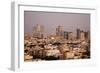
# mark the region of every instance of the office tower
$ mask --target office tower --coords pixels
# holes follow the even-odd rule
[[[76,39],[80,39],[80,29],[77,29],[76,32]]]
[[[90,32],[88,31],[86,32],[85,33],[85,37],[88,41],[90,38]]]
[[[64,39],[68,39],[68,32],[64,31],[64,37],[63,35]]]
[[[73,40],[74,39],[73,32],[68,32],[68,40]]]
[[[42,25],[37,24],[36,26],[33,26],[33,37],[39,38],[43,38],[44,36],[44,26]]]
[[[86,32],[82,31],[80,33],[80,40],[85,40],[85,33]]]
[[[63,26],[58,26],[56,29],[56,35],[59,36],[63,36],[63,31],[64,33],[63,28]]]

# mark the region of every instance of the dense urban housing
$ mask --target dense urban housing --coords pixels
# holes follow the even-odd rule
[[[46,29],[45,31],[45,26],[44,26],[40,24],[37,24],[32,27],[33,30],[31,34],[25,33],[24,36],[24,61],[42,61],[57,60],[63,60],[78,59],[89,59],[90,57],[90,31],[84,31],[79,28],[78,28],[74,31],[77,33],[73,33],[71,30],[70,32],[63,29],[64,26],[62,26],[60,25],[55,28],[55,30],[56,31],[50,30],[54,32],[54,34],[50,34],[48,35],[45,33]]]

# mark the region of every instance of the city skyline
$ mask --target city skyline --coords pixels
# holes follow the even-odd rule
[[[76,35],[76,30],[79,29],[83,30],[84,31],[90,31],[90,15],[88,14],[83,14],[69,13],[61,13],[47,12],[37,12],[29,11],[25,11],[24,14],[25,15],[24,20],[25,25],[24,28],[25,33],[32,34],[33,30],[33,26],[37,25],[37,24],[45,26],[45,32],[47,35],[50,34],[54,34],[56,32],[56,28],[60,25],[64,27],[62,28],[66,31],[70,32],[74,32]]]
[[[25,62],[38,61],[45,61],[58,60],[62,60],[79,59],[89,59],[91,58],[90,53],[90,34],[90,14],[69,13],[49,12],[39,12],[29,11],[25,11],[24,14],[24,47],[24,60]]]
[[[33,26],[33,31],[32,36],[38,38],[36,37],[41,38],[43,38],[53,36],[59,36],[65,38],[63,39],[68,39],[72,40],[79,39],[83,40],[86,39],[90,39],[90,32],[88,31],[84,31],[80,29],[78,29],[76,30],[76,34],[75,34],[72,32],[65,31],[62,26],[57,26],[56,29],[56,33],[54,30],[55,33],[54,34],[46,35],[45,34],[45,30],[44,32],[45,28],[45,27],[41,25],[37,24],[38,25]]]

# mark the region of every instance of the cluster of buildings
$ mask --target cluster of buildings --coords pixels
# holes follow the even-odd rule
[[[72,32],[68,32],[64,30],[63,31],[63,26],[58,26],[56,29],[56,34],[57,36],[61,36],[65,39],[70,40],[80,39],[81,40],[90,39],[90,35],[89,37],[90,34],[89,31],[86,32],[82,30],[78,29],[76,30],[76,34],[75,34]]]
[[[90,33],[89,31],[85,31],[78,29],[76,30],[76,34],[72,32],[67,32],[67,31],[63,29],[63,26],[59,26],[56,28],[55,29],[55,34],[51,35],[45,35],[45,27],[42,25],[36,24],[38,25],[33,26],[33,31],[32,35],[26,34],[25,33],[24,44],[24,60],[27,61],[31,61],[46,60],[60,60],[75,59],[86,59],[90,58]]]
[[[63,29],[65,28],[62,26],[58,26],[55,30],[54,32],[56,33],[54,35],[62,37],[65,39],[70,40],[80,39],[81,40],[90,39],[90,32],[89,31],[85,31],[78,29],[76,29],[76,34],[72,32],[69,32]],[[33,27],[33,37],[39,38],[43,38],[48,36],[45,36],[45,27],[42,25],[37,24],[37,25]]]

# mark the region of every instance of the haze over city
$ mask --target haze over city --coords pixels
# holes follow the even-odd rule
[[[35,24],[43,25],[45,28],[45,33],[48,34],[54,34],[56,31],[56,27],[60,25],[63,26],[64,30],[67,31],[76,33],[76,29],[78,28],[84,31],[90,31],[90,14],[84,14],[80,13],[82,14],[78,13],[65,13],[51,12],[43,12],[29,11],[25,11],[24,14],[24,29],[25,33],[32,34],[33,28],[33,26],[37,25]]]
[[[39,12],[29,11],[25,11],[24,14],[24,21],[25,25],[24,28],[25,32],[24,39],[24,60],[25,62],[36,61],[40,61],[59,60],[79,59],[90,59],[90,26],[90,14],[68,13],[49,12]]]

